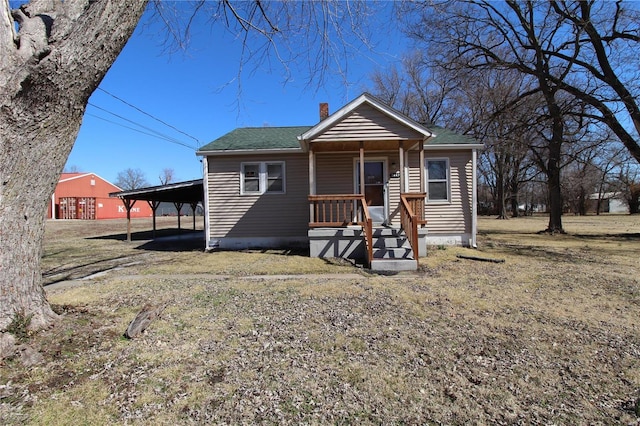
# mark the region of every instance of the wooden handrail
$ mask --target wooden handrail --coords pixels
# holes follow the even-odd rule
[[[426,224],[426,220],[424,220],[424,209],[426,193],[401,193],[401,205],[400,209],[401,213],[401,226],[405,233],[412,249],[416,261],[419,265],[419,248],[418,225],[422,225]]]
[[[359,194],[337,194],[333,195],[310,195],[308,198],[312,206],[312,215],[309,226],[311,227],[344,226],[360,224],[362,217],[358,210],[358,204],[364,197]]]
[[[411,208],[411,210],[418,218],[418,225],[424,225],[428,221],[424,220],[425,216],[425,202],[427,193],[402,193],[400,197],[405,199]]]
[[[366,260],[369,266],[373,256],[373,227],[367,204],[363,195],[359,194],[331,194],[327,195],[309,195],[308,199],[312,206],[311,211],[312,216],[309,225],[311,228],[318,227],[341,227],[351,225],[358,225],[362,227],[365,237],[365,244]]]
[[[373,230],[372,219],[369,213],[368,206],[363,195],[361,200],[362,206],[363,216],[364,222],[362,226],[365,234],[365,238],[366,260],[369,267],[371,267],[371,263],[373,259]]]

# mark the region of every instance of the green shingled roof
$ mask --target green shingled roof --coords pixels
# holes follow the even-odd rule
[[[437,136],[433,138],[430,138],[427,142],[428,145],[447,145],[462,144],[460,145],[469,144],[478,144],[479,142],[472,138],[468,136],[459,134],[451,130],[447,129],[443,127],[433,125],[424,126]]]
[[[293,127],[256,127],[238,128],[205,145],[199,149],[200,152],[213,151],[226,151],[276,149],[295,149],[300,147],[297,137],[309,130],[313,126],[297,126]],[[434,133],[437,137],[428,139],[427,145],[457,145],[475,144],[479,143],[470,137],[456,133],[448,129],[438,126],[431,125],[425,127],[430,131]]]
[[[230,132],[200,148],[199,151],[223,151],[246,150],[269,149],[294,149],[300,147],[297,137],[311,128],[311,126],[298,126],[294,127],[257,127],[239,128]]]

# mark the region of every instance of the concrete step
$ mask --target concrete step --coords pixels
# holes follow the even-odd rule
[[[400,237],[403,235],[403,231],[399,228],[381,227],[377,227],[372,229],[374,238],[383,237]]]
[[[373,237],[373,248],[395,248],[404,247],[408,245],[406,238],[400,237]]]
[[[404,234],[401,229],[384,227],[373,229],[373,259],[371,262],[371,271],[378,271],[394,272],[401,271],[413,271],[417,270],[417,262],[413,257],[413,252]]]
[[[414,259],[375,259],[371,261],[371,270],[374,271],[399,272],[400,271],[413,271],[417,270],[417,261]]]
[[[412,251],[410,247],[394,247],[390,248],[374,248],[373,253],[374,259],[413,259],[413,255]]]

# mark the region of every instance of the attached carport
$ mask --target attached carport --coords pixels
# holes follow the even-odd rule
[[[199,203],[203,203],[204,198],[203,183],[202,179],[188,181],[168,184],[159,186],[149,187],[125,191],[110,193],[109,197],[116,197],[121,199],[125,207],[127,215],[127,241],[131,241],[131,210],[137,201],[147,201],[153,212],[153,231],[155,237],[156,225],[156,212],[161,203],[166,202],[172,203],[175,207],[177,211],[178,225],[178,229],[181,229],[181,211],[184,205],[188,205],[192,208],[193,224],[193,229],[196,230],[196,219],[195,212]]]

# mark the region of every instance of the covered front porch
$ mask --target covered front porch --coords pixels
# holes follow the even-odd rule
[[[321,121],[298,138],[303,150],[308,153],[309,187],[309,229],[310,251],[312,256],[330,257],[335,256],[344,257],[361,256],[369,268],[382,270],[417,269],[420,256],[426,255],[425,202],[426,194],[424,144],[433,135],[428,129],[373,97],[365,93],[330,116],[326,104],[320,104]]]
[[[388,140],[309,143],[309,229],[310,255],[314,257],[338,257],[362,260],[367,267],[376,270],[415,270],[419,263],[419,257],[426,255],[425,201],[426,197],[424,167],[418,166],[424,163],[424,140]]]

